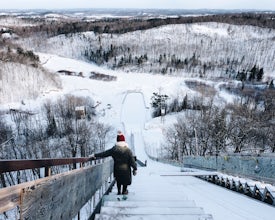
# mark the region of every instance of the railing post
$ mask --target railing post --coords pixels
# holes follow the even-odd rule
[[[78,220],[81,220],[80,215],[80,210],[78,213]]]
[[[96,195],[94,195],[93,198],[93,211],[95,209],[96,205]]]
[[[45,167],[45,177],[51,176],[51,168],[49,167]]]

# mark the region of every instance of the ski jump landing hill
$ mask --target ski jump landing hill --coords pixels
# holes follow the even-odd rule
[[[97,219],[113,219],[108,217],[109,213],[117,214],[118,219],[182,219],[185,214],[187,219],[208,219],[225,220],[229,219],[240,220],[272,220],[275,214],[275,208],[272,206],[229,190],[204,181],[193,176],[217,176],[217,173],[202,171],[196,174],[194,172],[189,175],[183,173],[181,168],[167,164],[160,163],[149,158],[145,151],[143,134],[144,124],[146,119],[145,115],[147,114],[143,94],[139,92],[131,92],[126,95],[124,99],[121,111],[121,121],[125,127],[125,133],[134,135],[134,146],[136,157],[142,161],[147,161],[147,167],[139,167],[137,176],[133,176],[133,182],[129,189],[130,192],[127,200],[123,201],[117,201],[115,189],[104,199],[101,215],[97,215]]]

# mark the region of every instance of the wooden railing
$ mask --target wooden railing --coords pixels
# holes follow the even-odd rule
[[[74,218],[88,201],[93,198],[96,192],[103,186],[108,189],[108,183],[110,183],[113,169],[113,160],[106,160],[102,163],[92,165],[82,166],[83,163],[89,162],[89,158],[63,158],[61,159],[22,160],[0,160],[0,174],[7,172],[39,168],[45,168],[45,175],[46,177],[32,181],[0,189],[0,214],[15,208],[19,206],[20,219],[70,219]],[[52,166],[67,165],[76,165],[75,164],[79,163],[81,168],[50,176],[50,171]]]
[[[89,157],[84,157],[80,158],[69,158],[49,159],[45,159],[25,160],[0,160],[0,174],[3,173],[7,172],[25,170],[30,169],[41,168],[45,168],[45,176],[47,176],[51,175],[51,167],[53,166],[68,165],[74,164],[72,165],[76,167],[77,162],[78,163],[82,166],[82,164],[89,161]]]

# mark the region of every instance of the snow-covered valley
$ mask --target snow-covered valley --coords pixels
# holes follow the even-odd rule
[[[95,103],[90,105],[90,111],[95,111],[99,121],[110,125],[114,128],[121,126],[121,104],[128,95],[137,93],[142,94],[146,107],[144,120],[146,129],[153,128],[154,132],[167,133],[168,127],[178,122],[177,116],[190,114],[179,111],[182,107],[195,110],[207,106],[211,101],[216,108],[227,108],[226,105],[233,105],[237,102],[261,109],[266,109],[272,113],[268,102],[272,102],[272,90],[267,89],[272,86],[275,76],[274,29],[247,25],[236,25],[219,22],[196,22],[185,24],[176,24],[162,25],[146,29],[117,33],[106,33],[90,31],[62,34],[56,34],[54,26],[47,30],[48,35],[35,29],[44,22],[62,22],[66,20],[76,22],[76,17],[58,16],[54,14],[46,15],[45,20],[29,17],[3,16],[0,21],[3,42],[8,42],[9,46],[1,51],[3,58],[1,68],[1,80],[0,99],[2,115],[12,124],[10,117],[8,113],[12,110],[34,113],[38,118],[35,122],[45,120],[40,114],[45,105],[56,105],[64,97],[69,95],[83,98],[87,97]],[[155,110],[152,106],[153,94],[168,96],[165,120],[161,116],[152,120],[152,114]],[[162,136],[153,135],[158,137],[150,146],[158,146],[162,144]],[[25,28],[34,28],[30,35],[24,35]],[[194,144],[190,142],[189,153],[194,154],[191,149]],[[100,18],[99,23],[109,21]],[[269,151],[271,137],[266,151]],[[13,28],[18,31],[18,34],[13,33]],[[21,45],[16,49],[13,44]],[[48,115],[48,121],[54,116]],[[13,27],[17,23],[19,29]],[[191,130],[199,129],[191,126]],[[222,141],[226,145],[233,144]],[[265,148],[265,144],[261,144],[261,148]],[[266,128],[270,134],[270,127]],[[55,114],[54,118],[60,117]],[[244,144],[249,146],[250,142]]]
[[[4,15],[0,20],[0,43],[5,46],[0,49],[0,159],[29,159],[51,157],[82,157],[113,146],[117,130],[122,130],[134,148],[135,153],[140,161],[148,161],[148,166],[139,170],[131,190],[142,195],[145,180],[150,179],[145,190],[153,189],[157,182],[178,192],[180,196],[194,200],[196,204],[202,207],[217,220],[231,219],[240,220],[269,220],[275,215],[273,207],[204,182],[196,178],[188,176],[165,177],[161,174],[180,174],[180,168],[151,161],[150,156],[181,161],[181,155],[191,156],[249,152],[271,154],[274,150],[274,104],[275,56],[275,29],[246,25],[237,25],[220,22],[202,22],[186,24],[173,24],[122,33],[104,33],[89,31],[54,35],[49,37],[42,31],[27,37],[14,34],[12,28],[20,26],[27,29],[32,26],[42,28],[43,20],[33,21]],[[154,94],[168,96],[164,106],[159,106],[164,112],[160,117],[153,117],[154,108],[152,104]],[[27,175],[19,175],[13,177],[6,175],[1,186],[14,184],[15,178],[19,181],[28,181],[36,178],[35,174]],[[47,22],[69,20],[76,21],[71,17],[52,14],[47,16]],[[76,110],[80,107],[86,110],[83,117],[77,118]],[[240,72],[247,74],[243,82],[237,77]],[[253,71],[262,70],[263,75],[251,76]],[[169,192],[164,191],[164,196],[170,196]],[[183,111],[178,108],[186,104]]]

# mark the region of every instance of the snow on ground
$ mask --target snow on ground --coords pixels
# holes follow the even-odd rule
[[[195,201],[196,205],[204,208],[205,213],[212,214],[215,220],[270,220],[274,218],[275,214],[275,208],[245,196],[206,182],[194,177],[186,176],[161,176],[161,174],[175,174],[180,173],[180,168],[167,165],[156,162],[149,159],[145,151],[148,146],[157,148],[160,146],[162,138],[162,132],[164,128],[175,121],[175,115],[166,116],[163,121],[158,118],[152,120],[150,114],[150,101],[153,92],[160,92],[167,95],[193,93],[185,85],[184,78],[155,75],[140,73],[130,73],[116,72],[95,66],[84,62],[67,59],[52,55],[40,54],[41,63],[47,68],[55,72],[59,70],[66,70],[82,72],[85,77],[92,71],[113,75],[117,77],[116,81],[107,82],[74,76],[61,76],[63,90],[59,91],[49,91],[42,97],[36,101],[37,105],[48,99],[54,99],[59,96],[66,94],[76,94],[90,97],[100,104],[97,109],[102,114],[100,119],[116,128],[124,131],[127,142],[132,133],[134,137],[135,154],[142,161],[148,160],[148,167],[139,168],[138,173],[133,179],[133,183],[128,190],[142,194],[145,193],[157,187],[164,187],[159,190],[164,194],[158,198],[164,199],[172,191],[177,192],[178,197],[184,197]],[[26,106],[30,106],[27,102]]]
[[[156,162],[149,159],[145,153],[144,140],[142,135],[145,131],[143,128],[144,123],[143,118],[143,111],[145,107],[143,102],[136,102],[135,106],[132,105],[133,97],[127,97],[122,109],[126,111],[123,120],[126,128],[131,123],[131,129],[136,128],[134,133],[135,139],[135,150],[137,157],[142,160],[147,160],[147,167],[138,168],[138,175],[133,178],[133,184],[128,189],[134,193],[138,193],[139,198],[142,198],[142,194],[145,194],[144,197],[148,198],[147,193],[155,192],[150,195],[150,199],[154,199],[161,201],[170,201],[173,208],[173,201],[184,199],[194,200],[198,207],[203,207],[206,214],[212,214],[214,220],[270,220],[274,218],[275,212],[275,208],[271,206],[237,193],[212,184],[191,176],[175,176],[173,175],[180,174],[180,168]],[[135,115],[131,114],[134,107]],[[134,100],[138,99],[137,94]],[[171,195],[173,195],[173,199],[171,201]],[[136,113],[140,111],[140,115]],[[159,195],[155,193],[159,191]],[[159,187],[161,189],[155,189]],[[130,99],[128,103],[128,98]],[[172,174],[173,176],[168,176]]]
[[[81,72],[88,78],[84,78],[75,76],[61,76],[63,90],[60,92],[49,92],[44,98],[51,98],[64,94],[80,94],[86,96],[91,96],[95,101],[100,103],[98,110],[101,110],[105,116],[103,119],[120,128],[121,130],[121,121],[120,117],[122,104],[127,100],[127,102],[131,102],[130,106],[135,107],[143,103],[144,107],[141,114],[144,115],[143,121],[150,119],[150,102],[154,92],[165,94],[172,97],[174,93],[183,96],[187,93],[194,93],[186,87],[183,78],[148,74],[142,73],[128,73],[113,71],[91,64],[81,61],[77,61],[72,59],[64,58],[55,55],[39,54],[44,67],[54,72],[61,70],[66,70],[76,72]],[[118,80],[109,82],[90,79],[88,77],[91,72],[96,72],[116,76]],[[136,116],[141,112],[135,112],[135,108],[131,108],[132,115]],[[133,99],[125,99],[129,96],[133,96]],[[134,121],[138,119],[131,116]],[[106,107],[111,105],[111,108]]]
[[[212,37],[216,37],[214,36],[217,35],[227,38],[225,37],[228,37],[228,31],[226,27],[217,29],[218,28],[214,27],[210,26],[211,27],[204,26],[200,24],[195,24],[194,26],[193,24],[193,29],[194,33],[207,35]]]

